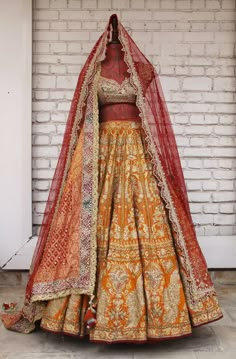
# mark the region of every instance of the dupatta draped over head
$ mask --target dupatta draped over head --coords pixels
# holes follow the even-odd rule
[[[105,57],[106,46],[111,37],[111,17],[105,30],[96,43],[80,73],[68,117],[62,146],[57,166],[54,174],[39,236],[32,260],[26,292],[25,303],[25,316],[27,316],[27,306],[34,304],[33,302],[53,299],[73,293],[92,295],[94,292],[96,276],[96,227],[98,198],[99,115],[97,91],[98,65]],[[124,52],[124,59],[128,67],[132,83],[136,91],[136,103],[139,110],[146,141],[153,165],[153,173],[158,182],[161,195],[167,209],[173,235],[173,239],[187,302],[190,308],[194,308],[208,297],[215,298],[215,291],[210,278],[205,260],[198,244],[190,213],[186,189],[177,148],[169,116],[157,72],[153,66],[138,48],[118,19],[118,36]],[[63,191],[65,187],[75,150],[79,146],[81,155],[81,159],[77,164],[74,192],[63,198]],[[63,221],[58,220],[62,201],[66,201],[63,208],[68,208],[63,215]],[[50,255],[45,259],[45,247]]]

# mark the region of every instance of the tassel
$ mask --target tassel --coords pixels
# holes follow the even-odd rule
[[[89,329],[95,327],[96,323],[96,303],[93,303],[94,295],[91,295],[90,301],[89,302],[89,306],[85,314],[84,319],[83,319],[86,324],[86,328]]]
[[[9,303],[3,303],[2,305],[2,309],[5,311],[15,311],[17,303],[18,302],[13,302]]]

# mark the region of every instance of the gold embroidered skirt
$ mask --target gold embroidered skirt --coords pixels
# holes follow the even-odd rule
[[[72,295],[48,301],[47,305],[40,323],[41,328],[49,331],[60,332],[81,337],[88,335],[91,341],[112,342],[126,341],[141,342],[154,339],[162,339],[187,335],[192,331],[172,238],[166,211],[159,193],[157,182],[152,173],[152,166],[150,156],[146,149],[141,123],[136,121],[117,121],[100,122],[99,151],[99,193],[97,235],[97,280],[96,284],[97,316],[97,325],[88,332],[85,326],[83,319],[88,303],[88,297],[84,295]]]

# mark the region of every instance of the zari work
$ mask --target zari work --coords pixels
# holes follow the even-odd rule
[[[221,318],[222,314],[204,257],[198,244],[191,217],[184,180],[174,135],[158,77],[155,69],[136,46],[122,25],[118,23],[119,37],[130,76],[130,85],[127,79],[120,86],[105,79],[100,86],[106,86],[106,90],[117,88],[120,92],[120,103],[126,99],[129,104],[135,102],[140,114],[140,121],[130,121],[128,115],[125,121],[111,121],[99,123],[98,85],[97,66],[104,58],[109,29],[109,24],[91,52],[80,74],[69,114],[60,155],[53,179],[37,244],[32,261],[29,280],[27,284],[25,302],[21,312],[3,313],[1,317],[6,328],[29,334],[34,329],[36,321],[41,319],[40,325],[42,329],[79,336],[89,334],[90,340],[107,342],[126,341],[142,342],[148,339],[163,339],[190,335],[192,328]],[[97,324],[88,334],[83,320],[90,296],[94,294],[97,301]],[[105,96],[113,102],[116,98],[107,92]],[[100,105],[106,100],[100,93]]]
[[[89,333],[90,341],[104,341],[108,342],[125,341],[145,341],[149,339],[157,339],[184,336],[192,333],[191,322],[181,279],[170,228],[166,211],[160,196],[157,182],[152,173],[152,166],[142,134],[141,124],[133,121],[111,121],[100,124],[99,137],[99,198],[97,232],[98,260],[96,289],[97,311],[97,325],[88,333],[83,320],[88,303],[88,295],[73,294],[60,298],[49,300],[45,305],[40,325],[42,329],[83,337]],[[80,160],[81,151],[74,156],[69,179],[65,191],[70,191],[75,185],[73,172]],[[216,311],[216,303],[208,302],[209,313]],[[27,330],[27,322],[23,329]]]

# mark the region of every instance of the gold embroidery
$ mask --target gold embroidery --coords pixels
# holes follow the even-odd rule
[[[99,63],[99,70],[98,68],[99,73],[98,88],[98,93],[99,105],[101,106],[106,104],[115,103],[131,103],[135,104],[136,100],[136,96],[134,87],[131,84],[129,78],[125,78],[123,82],[120,85],[117,81],[101,76],[101,63]]]

